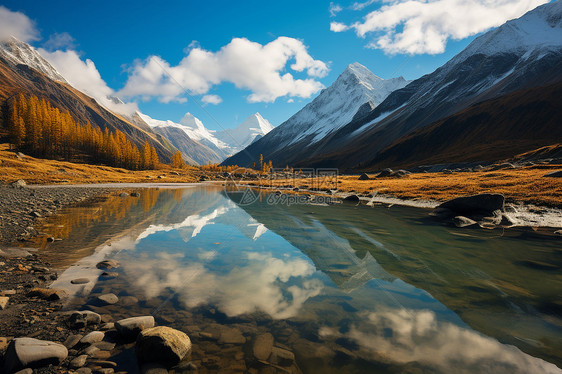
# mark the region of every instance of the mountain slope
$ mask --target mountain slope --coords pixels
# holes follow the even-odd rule
[[[320,144],[321,152],[302,154],[294,166],[327,166],[345,168],[353,168],[369,160],[372,165],[377,154],[404,135],[459,112],[476,103],[499,97],[517,90],[551,84],[562,81],[562,9],[562,3],[558,1],[536,8],[518,19],[510,21],[500,27],[477,38],[464,50],[436,71],[414,81],[404,88],[391,93],[387,99],[363,118],[354,120]]]
[[[271,131],[274,127],[258,113],[251,115],[242,123],[234,129],[228,129],[216,132],[216,137],[224,143],[229,145],[229,154],[234,154],[245,148]]]
[[[161,162],[169,163],[173,154],[169,146],[160,141],[155,134],[139,128],[126,119],[109,111],[100,105],[93,99],[64,82],[64,78],[60,77],[54,68],[47,62],[31,47],[25,43],[11,39],[10,41],[0,44],[0,104],[2,108],[0,112],[0,122],[5,125],[5,119],[8,101],[14,96],[20,93],[37,96],[47,99],[54,105],[60,109],[69,112],[75,120],[81,123],[89,122],[93,125],[102,129],[119,130],[125,134],[129,139],[139,146],[143,145],[146,140],[156,149]],[[30,62],[30,66],[21,62]],[[58,81],[52,80],[56,77]]]
[[[382,102],[390,93],[397,89],[404,87],[408,82],[401,77],[385,80],[376,76],[361,64],[355,63],[348,66],[346,70],[341,74],[331,86],[321,92],[315,99],[286,121],[265,136],[237,154],[226,160],[225,164],[251,165],[258,160],[261,153],[266,160],[272,160],[276,165],[296,162],[304,154],[312,152],[322,140],[362,114],[367,113]]]
[[[200,120],[188,113],[183,117],[181,123],[177,123],[168,120],[164,121],[153,119],[147,115],[137,112],[134,116],[150,126],[153,131],[169,140],[177,149],[181,151],[185,161],[191,164],[200,165],[215,163],[220,163],[226,156],[223,150],[218,146],[226,147],[205,128]]]
[[[393,144],[380,152],[375,159],[367,161],[360,167],[365,170],[377,170],[385,167],[406,168],[424,164],[431,164],[465,162],[476,162],[484,160],[497,160],[509,158],[517,154],[549,144],[555,143],[562,138],[562,82],[551,85],[516,91],[498,98],[485,101],[474,105],[454,115],[422,128],[396,140]]]

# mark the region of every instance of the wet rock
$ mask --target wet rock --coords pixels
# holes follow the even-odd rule
[[[359,202],[359,200],[360,200],[358,196],[354,194],[353,194],[344,198],[343,201],[348,202]]]
[[[108,270],[113,268],[117,268],[119,265],[119,263],[117,261],[113,260],[105,260],[100,262],[95,266],[99,269],[106,270]]]
[[[153,316],[143,316],[139,317],[133,317],[125,319],[115,322],[115,327],[118,333],[123,337],[128,339],[132,338],[136,338],[139,333],[144,330],[150,328],[154,328],[155,321]]]
[[[479,194],[476,195],[461,197],[447,201],[439,205],[436,209],[448,209],[458,214],[470,217],[476,215],[493,215],[496,210],[503,211],[505,199],[503,195],[499,194]]]
[[[91,345],[102,341],[105,335],[103,332],[99,331],[93,331],[84,336],[80,341],[81,344],[87,344]]]
[[[0,296],[0,310],[2,310],[6,309],[7,306],[9,301],[9,297],[2,296],[1,298]]]
[[[93,370],[93,374],[112,374],[114,373],[114,369],[112,368],[101,368]]]
[[[89,368],[83,367],[76,370],[75,369],[76,374],[92,374],[92,370]]]
[[[27,184],[25,180],[21,179],[16,181],[10,184],[14,188],[23,188],[27,186]]]
[[[82,353],[87,355],[91,357],[93,357],[96,353],[100,351],[100,349],[94,346],[90,346],[86,348],[82,351]]]
[[[475,226],[477,225],[477,222],[469,218],[462,216],[455,216],[452,221],[455,226],[461,228]]]
[[[142,365],[141,364],[140,370],[141,374],[168,374],[168,370],[163,365],[156,363],[146,363]]]
[[[219,344],[244,344],[246,341],[246,339],[242,334],[240,330],[234,328],[230,328],[226,327],[221,332],[218,341]]]
[[[134,305],[138,304],[139,301],[138,298],[137,298],[133,296],[124,296],[120,298],[120,304],[123,305],[127,306],[130,305]]]
[[[79,278],[71,280],[71,284],[85,284],[90,282],[90,280],[86,278]]]
[[[104,323],[100,328],[101,331],[105,331],[109,330],[114,329],[115,326],[114,323],[110,322],[108,323]]]
[[[114,272],[104,272],[100,275],[103,277],[107,279],[112,279],[118,277],[118,273]]]
[[[269,333],[265,333],[256,337],[254,341],[252,349],[254,355],[256,359],[264,361],[268,359],[272,351],[274,340],[273,335]]]
[[[95,359],[104,360],[109,359],[107,358],[111,357],[111,353],[108,351],[100,350],[98,347],[98,349],[93,352],[92,352],[90,356]]]
[[[79,329],[85,327],[88,325],[100,324],[101,320],[101,316],[95,312],[89,311],[78,311],[80,312],[75,312],[70,315],[69,322],[71,328]]]
[[[74,369],[80,368],[84,366],[86,363],[87,358],[88,360],[88,355],[81,355],[77,357],[70,361],[69,368]]]
[[[95,343],[92,345],[99,349],[105,351],[110,351],[114,349],[116,345],[117,344],[113,343],[105,341],[100,341]]]
[[[295,360],[295,356],[293,352],[289,351],[289,350],[274,346],[268,361],[275,365],[283,366],[285,367],[292,366]]]
[[[123,192],[119,194],[119,197],[128,197],[129,195],[128,193],[124,192]]]
[[[79,334],[74,335],[74,334],[69,335],[63,344],[67,349],[70,349],[74,347],[82,339],[83,335]]]
[[[129,195],[132,197],[140,197],[140,193],[136,192],[134,192]]]
[[[362,173],[359,177],[358,180],[370,180],[370,178],[366,173]]]
[[[55,289],[38,288],[34,288],[26,295],[29,297],[38,297],[45,300],[54,301],[60,300],[67,296],[65,290]]]
[[[119,300],[119,299],[115,294],[111,293],[107,294],[106,294],[96,297],[96,302],[101,305],[111,305],[116,304]]]
[[[150,362],[159,363],[168,367],[174,366],[178,363],[188,354],[191,349],[191,342],[189,337],[183,332],[168,327],[160,326],[158,327],[150,328],[143,331],[139,334],[136,343],[136,348],[137,358],[142,362]]]
[[[12,373],[27,367],[32,368],[36,368],[51,365],[49,364],[58,365],[68,356],[68,351],[66,347],[58,343],[30,338],[16,338],[9,345],[4,357],[4,367],[6,373]]]

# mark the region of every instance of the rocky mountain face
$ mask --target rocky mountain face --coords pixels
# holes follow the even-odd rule
[[[356,170],[381,166],[377,159],[382,151],[408,137],[410,146],[414,132],[453,116],[466,126],[473,126],[475,121],[461,121],[463,111],[477,104],[502,97],[520,90],[529,90],[535,87],[548,86],[562,81],[562,2],[558,1],[538,7],[524,15],[478,37],[463,51],[432,73],[424,76],[390,93],[383,102],[371,109],[362,107],[363,112],[320,140],[308,137],[309,141],[316,143],[310,147],[297,147],[292,143],[283,143],[282,149],[274,153],[273,164],[306,167],[338,167],[345,170],[352,169]],[[518,132],[508,134],[512,144],[520,142],[522,148],[528,134],[521,128],[530,126],[542,134],[542,125],[549,126],[549,122],[534,122],[532,111],[526,114],[525,126],[518,127]],[[497,117],[500,113],[489,112],[510,110],[514,113],[525,110],[521,100],[507,98],[502,102],[510,108],[490,107],[480,115]],[[458,138],[462,132],[448,132],[448,138],[440,138],[440,142],[456,143],[466,154],[471,152]],[[272,144],[265,144],[267,136],[246,149],[252,154],[259,153]],[[495,124],[480,119],[478,126],[482,131],[493,128]],[[417,158],[414,149],[424,146],[418,143],[418,147],[401,149],[411,159]],[[552,102],[560,99],[541,96],[528,102]],[[240,156],[226,162],[248,165],[249,161]],[[511,127],[506,127],[504,131],[490,131],[501,138],[505,136],[505,131],[516,131]],[[443,130],[452,120],[438,126]],[[485,159],[489,156],[484,152],[480,155]],[[551,139],[552,143],[562,141],[558,139]],[[538,105],[529,110],[540,110]],[[532,89],[528,94],[538,94]],[[508,122],[504,117],[503,124]]]
[[[251,165],[259,159],[261,153],[266,160],[273,160],[274,164],[295,163],[302,155],[312,153],[322,141],[354,119],[358,113],[367,113],[382,102],[392,91],[406,86],[408,82],[402,77],[384,80],[375,75],[362,65],[357,62],[348,66],[332,85],[321,92],[315,99],[286,121],[241,152],[226,160],[226,164]]]
[[[55,106],[64,111],[68,111],[76,121],[83,123],[88,122],[103,129],[120,130],[132,141],[139,146],[143,145],[145,141],[149,142],[156,150],[161,161],[166,163],[170,162],[175,149],[164,139],[158,136],[149,129],[138,127],[126,118],[111,112],[99,104],[93,99],[69,85],[61,75],[29,45],[14,38],[12,38],[0,44],[0,103],[2,107],[0,114],[0,123],[4,124],[9,100],[14,96],[20,93],[32,95],[47,99]]]

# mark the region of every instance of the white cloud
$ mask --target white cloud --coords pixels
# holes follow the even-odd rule
[[[329,10],[330,14],[331,17],[335,17],[337,14],[338,13],[342,11],[344,9],[338,4],[334,4],[336,3],[331,2],[329,6]]]
[[[94,98],[98,103],[111,110],[123,114],[131,114],[138,109],[135,103],[125,103],[113,101],[110,97],[114,95],[114,91],[110,88],[102,78],[93,61],[89,59],[83,61],[75,50],[59,51],[50,52],[40,47],[38,51],[72,86],[81,91]]]
[[[43,48],[49,51],[52,51],[60,49],[76,49],[75,39],[71,35],[66,32],[61,33],[55,33],[51,35],[47,41],[43,44]]]
[[[361,2],[356,2],[352,5],[351,5],[350,9],[358,11],[362,10],[367,7],[380,0],[367,0],[369,1]]]
[[[187,91],[191,94],[206,94],[212,86],[225,82],[233,83],[237,88],[251,90],[248,102],[272,102],[280,96],[293,96],[307,98],[321,89],[323,85],[315,79],[323,77],[330,71],[324,62],[314,59],[308,54],[307,47],[299,40],[286,37],[280,37],[265,45],[262,45],[244,38],[236,38],[216,52],[207,51],[195,45],[177,66],[173,66],[158,56],[151,56],[143,61],[136,61],[130,71],[129,79],[120,94],[128,97],[143,96],[156,97],[163,102],[175,100]],[[287,64],[294,72],[306,72],[308,79],[295,79],[291,73],[287,72]]]
[[[528,11],[548,1],[546,0],[395,0],[375,11],[370,12],[364,17],[363,22],[358,22],[348,25],[336,22],[331,23],[331,31],[340,32],[353,28],[361,38],[372,32],[375,39],[367,45],[371,48],[381,49],[390,54],[402,53],[411,54],[435,54],[444,52],[448,39],[459,40],[479,33],[500,25],[510,19],[519,17]]]
[[[4,6],[0,6],[0,40],[5,40],[12,36],[13,36],[20,40],[27,42],[39,39],[39,34],[35,27],[34,22],[21,12],[15,12],[11,11]]]
[[[204,95],[201,100],[203,103],[208,104],[218,105],[219,104],[223,101],[221,97],[217,95]]]

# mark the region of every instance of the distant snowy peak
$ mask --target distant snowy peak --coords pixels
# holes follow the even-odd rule
[[[256,113],[251,115],[242,123],[234,129],[227,129],[216,133],[217,138],[229,145],[229,153],[233,154],[243,149],[258,139],[270,132],[274,127],[267,120],[262,117],[260,113]]]
[[[0,57],[15,65],[21,64],[26,65],[35,70],[58,82],[67,83],[63,76],[33,48],[33,47],[26,43],[21,41],[14,37],[8,39],[0,42]]]
[[[180,124],[195,130],[203,130],[207,131],[207,130],[204,125],[199,119],[188,112],[183,117],[180,121]]]
[[[537,49],[558,49],[562,48],[562,1],[551,2],[538,7],[519,18],[511,20],[496,29],[486,33],[476,39],[463,51],[452,60],[456,61],[464,59],[472,55],[479,54],[483,54],[490,55],[515,51],[521,51],[530,52]]]

